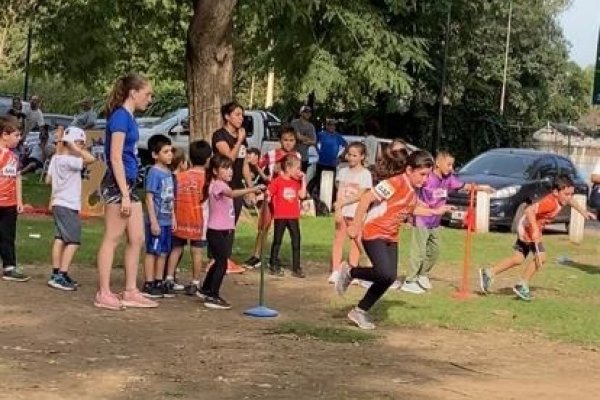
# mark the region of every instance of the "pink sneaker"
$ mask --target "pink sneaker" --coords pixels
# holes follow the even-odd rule
[[[138,308],[154,308],[158,307],[158,303],[149,299],[144,297],[139,290],[135,289],[136,290],[127,290],[122,292],[121,297],[121,302],[125,307]]]
[[[117,296],[112,293],[106,294],[102,294],[99,292],[97,292],[94,301],[94,307],[117,311],[123,310],[124,306]]]

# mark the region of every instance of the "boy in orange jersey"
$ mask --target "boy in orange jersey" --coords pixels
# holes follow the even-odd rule
[[[596,218],[594,214],[589,212],[573,200],[574,188],[573,182],[566,174],[555,178],[551,192],[540,200],[528,206],[518,224],[518,237],[513,247],[514,251],[513,255],[500,261],[490,268],[483,268],[479,270],[481,292],[487,294],[496,275],[523,263],[530,253],[534,253],[534,260],[527,265],[521,277],[521,281],[512,289],[519,298],[529,302],[532,298],[529,287],[529,283],[535,274],[542,266],[546,258],[545,250],[541,241],[543,228],[554,219],[564,205],[569,205],[587,219]]]

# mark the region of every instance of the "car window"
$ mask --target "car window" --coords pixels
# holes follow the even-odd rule
[[[499,176],[515,178],[530,178],[535,158],[529,156],[512,154],[511,155],[496,153],[484,153],[468,163],[460,170],[461,174],[466,174],[473,175],[477,174]]]
[[[557,161],[559,170],[559,173],[562,174],[568,175],[571,179],[573,179],[577,178],[577,172],[571,161],[565,158],[559,157],[557,157]]]
[[[555,177],[558,173],[558,169],[555,161],[553,157],[542,157],[536,164],[536,178],[542,179],[548,177]]]

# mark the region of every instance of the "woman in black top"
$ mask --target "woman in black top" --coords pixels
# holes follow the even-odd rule
[[[233,161],[233,176],[230,185],[232,189],[242,189],[245,187],[251,188],[253,184],[249,166],[246,157],[247,147],[246,132],[242,125],[244,120],[244,109],[238,102],[229,102],[221,107],[221,113],[223,120],[223,127],[212,134],[212,141],[213,153],[222,155],[227,157]],[[241,211],[243,203],[243,197],[234,198],[235,221],[238,221]],[[254,202],[254,195],[250,194],[250,201]]]

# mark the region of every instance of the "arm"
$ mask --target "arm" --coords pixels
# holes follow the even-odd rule
[[[575,201],[573,197],[569,200],[568,204],[586,219],[597,219],[596,215],[588,211],[586,207]]]
[[[69,142],[64,144],[76,154],[82,158],[84,164],[87,165],[92,163],[96,161],[95,157],[85,149],[83,149],[79,148],[76,144],[72,143]]]
[[[301,188],[298,194],[300,200],[304,200],[307,196],[307,190],[306,185],[307,187],[306,181],[306,177],[303,173],[301,183]]]
[[[146,192],[146,198],[145,196],[147,212],[149,219],[150,223],[151,231],[153,235],[160,235],[160,228],[155,211],[154,204],[154,198],[153,200],[154,194],[151,192]]]
[[[218,141],[215,145],[219,153],[229,158],[234,162],[238,156],[239,151],[246,137],[246,133],[244,128],[239,128],[237,140],[232,149],[230,149],[228,144],[224,140]]]
[[[314,145],[316,144],[316,140],[312,137],[307,135],[304,135],[299,132],[298,131],[297,136],[298,140],[304,144],[307,145]]]
[[[477,184],[468,183],[464,185],[465,190],[469,191],[473,190],[478,191],[484,191],[490,194],[494,192],[495,191],[491,186],[482,184],[477,185]]]
[[[532,229],[532,238],[534,242],[539,242],[541,237],[540,227],[539,226],[536,219],[536,215],[538,204],[534,203],[526,207],[524,213],[527,220]]]
[[[355,239],[362,230],[362,226],[365,218],[366,213],[370,205],[377,200],[377,198],[371,189],[362,195],[358,203],[354,218],[351,224],[347,229],[348,236]]]
[[[452,206],[444,205],[437,208],[431,208],[419,200],[413,212],[413,215],[420,216],[429,216],[442,215],[449,211],[453,210],[455,208]]]
[[[22,213],[24,208],[22,194],[22,178],[20,174],[18,174],[16,180],[16,187],[17,207],[17,211],[18,213]]]
[[[121,210],[123,214],[129,215],[131,204],[126,179],[125,171],[122,157],[125,138],[125,132],[112,132],[111,144],[110,159],[114,177],[122,196]]]
[[[228,189],[224,190],[223,193],[226,196],[233,198],[244,196],[248,194],[253,194],[258,193],[264,189],[261,185],[257,185],[259,186],[243,189],[234,189],[236,190]]]

